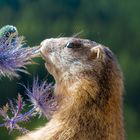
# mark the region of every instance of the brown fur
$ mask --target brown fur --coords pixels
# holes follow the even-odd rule
[[[22,137],[18,138],[18,140],[124,140],[123,118],[122,113],[122,107],[123,85],[122,75],[114,55],[109,49],[101,45],[91,41],[75,38],[59,38],[55,39],[47,39],[41,43],[41,51],[44,58],[46,62],[46,66],[48,70],[54,77],[56,81],[55,95],[61,97],[59,101],[59,108],[54,114],[51,119],[49,123],[45,126]],[[73,44],[73,48],[67,48],[66,45],[72,42]]]

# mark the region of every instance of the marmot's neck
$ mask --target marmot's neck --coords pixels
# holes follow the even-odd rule
[[[98,140],[100,139],[105,140],[123,140],[124,138],[123,133],[122,112],[121,107],[122,109],[122,100],[120,96],[121,89],[103,89],[99,87],[95,80],[87,79],[82,78],[76,81],[76,79],[71,78],[71,80],[69,81],[64,81],[58,84],[56,88],[56,94],[60,95],[61,96],[62,95],[60,104],[60,108],[58,112],[54,116],[59,119],[62,123],[63,124],[67,124],[70,130],[71,129],[75,130],[75,135],[80,132],[83,136],[84,138],[84,135],[89,135],[89,137],[94,137]]]

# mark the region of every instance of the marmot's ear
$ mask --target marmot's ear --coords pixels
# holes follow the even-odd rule
[[[104,51],[102,45],[98,45],[96,46],[91,48],[91,57],[95,59],[102,59],[104,56]]]

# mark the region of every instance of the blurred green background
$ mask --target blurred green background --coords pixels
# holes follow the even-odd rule
[[[18,29],[20,34],[26,37],[28,45],[32,46],[40,44],[40,42],[46,38],[64,36],[72,36],[77,33],[82,32],[79,36],[83,38],[87,38],[95,41],[110,47],[117,56],[120,64],[124,73],[125,90],[124,101],[124,116],[126,135],[126,140],[140,140],[140,124],[139,120],[140,116],[140,93],[139,95],[140,87],[140,0],[106,0],[108,1],[102,0],[0,0],[0,27],[9,24],[15,25]],[[43,65],[43,60],[39,59],[34,60],[40,65],[28,66],[28,70],[32,75],[27,75],[22,73],[20,79],[9,80],[8,78],[0,78],[0,106],[6,103],[7,99],[15,98],[19,91],[24,97],[24,89],[19,85],[17,83],[31,84],[34,76],[39,75],[39,79],[47,79],[52,82],[53,78],[49,76]],[[13,133],[9,135],[5,128],[0,128],[0,140],[13,140],[20,133]],[[35,118],[34,121],[28,123],[26,128],[32,129],[38,126],[43,125],[46,121],[44,118],[40,119]]]

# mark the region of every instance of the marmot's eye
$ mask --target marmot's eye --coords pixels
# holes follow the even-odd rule
[[[69,48],[73,48],[74,47],[74,43],[70,42],[68,43],[67,43],[66,47]]]
[[[82,45],[80,41],[74,41],[72,42],[68,42],[66,46],[68,48],[80,48]]]

